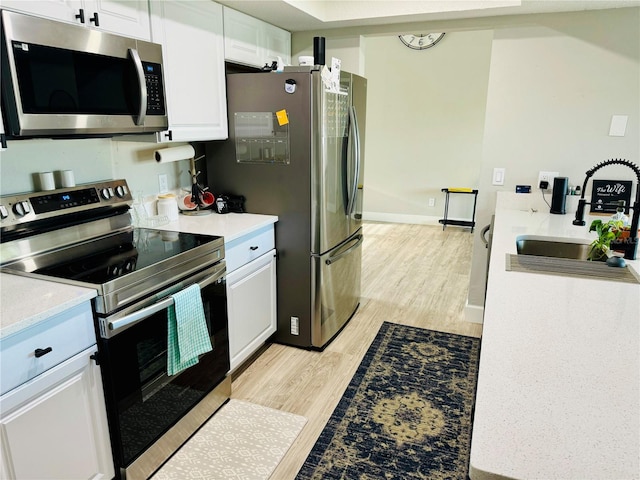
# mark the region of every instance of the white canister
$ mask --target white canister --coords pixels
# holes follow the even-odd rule
[[[38,175],[40,186],[40,191],[46,191],[55,190],[55,184],[53,172],[40,172]]]
[[[179,219],[179,213],[177,201],[175,194],[168,193],[159,195],[158,196],[157,207],[158,215],[163,215],[167,217],[170,221],[174,221]]]
[[[60,177],[61,187],[64,188],[76,187],[75,181],[74,174],[73,170],[63,170],[61,171],[60,172]]]

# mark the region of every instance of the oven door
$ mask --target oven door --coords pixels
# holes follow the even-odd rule
[[[114,457],[118,469],[122,472],[146,451],[224,380],[229,368],[228,329],[226,298],[225,262],[219,263],[158,293],[148,300],[135,305],[111,316],[99,319],[102,337],[100,341],[100,357]],[[168,309],[172,302],[170,295],[189,286],[196,282],[200,287],[207,325],[211,338],[213,350],[199,357],[199,363],[173,376],[167,376],[167,339]],[[215,412],[215,408],[205,414],[205,419]],[[160,465],[145,468],[152,471]]]

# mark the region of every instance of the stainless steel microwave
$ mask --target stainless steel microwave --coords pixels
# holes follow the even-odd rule
[[[3,10],[1,14],[2,28],[1,55],[2,109],[7,137],[105,136],[163,131],[168,128],[163,72],[161,45],[108,33],[93,29]]]

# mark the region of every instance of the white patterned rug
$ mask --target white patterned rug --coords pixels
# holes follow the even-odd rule
[[[190,479],[225,480],[265,480],[269,478],[306,423],[306,418],[297,415],[238,400],[231,399],[175,454],[152,476],[150,480],[186,480]]]

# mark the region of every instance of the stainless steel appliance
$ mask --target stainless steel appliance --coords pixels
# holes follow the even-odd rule
[[[1,69],[2,91],[2,110],[5,117],[5,132],[8,137],[65,136],[76,135],[87,136],[155,132],[168,128],[164,88],[161,45],[107,33],[101,31],[3,10],[2,15]]]
[[[93,306],[98,338],[98,361],[101,368],[114,461],[119,477],[129,479],[146,479],[200,427],[230,395],[229,365],[224,246],[222,237],[197,235],[132,227],[128,210],[133,200],[124,179],[51,191],[0,197],[0,220],[1,230],[0,257],[1,271],[92,288],[98,292]],[[193,285],[199,285],[213,350],[199,357],[199,363],[173,376],[167,376],[167,342],[168,309],[173,301],[171,295]]]
[[[246,197],[246,212],[279,215],[276,225],[278,330],[274,337],[276,341],[300,347],[323,348],[340,330],[357,310],[360,295],[362,229],[361,218],[366,97],[366,79],[343,71],[335,88],[323,80],[320,66],[288,67],[281,73],[240,73],[227,75],[229,138],[226,142],[210,142],[207,147],[208,182],[214,192],[240,194]]]

